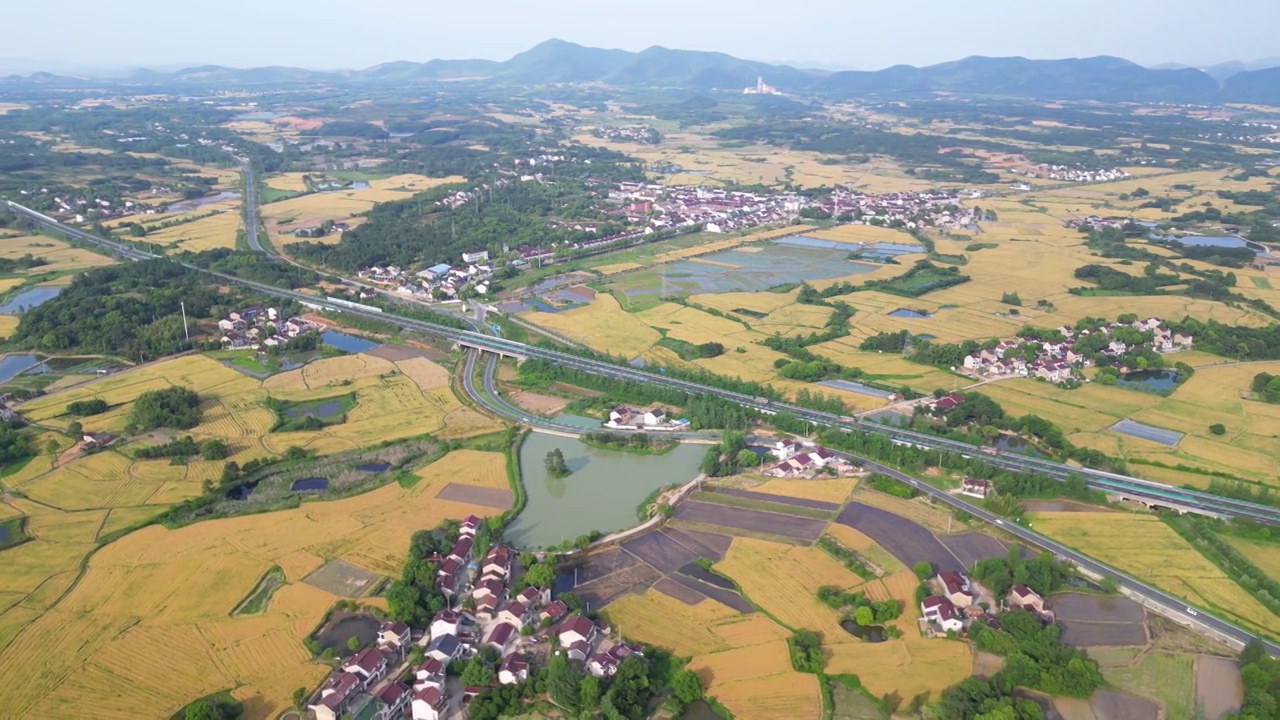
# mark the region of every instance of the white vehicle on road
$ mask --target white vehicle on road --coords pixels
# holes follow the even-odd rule
[[[1186,612],[1192,616],[1198,616],[1198,612],[1194,609],[1188,606],[1187,608],[1186,606]]]

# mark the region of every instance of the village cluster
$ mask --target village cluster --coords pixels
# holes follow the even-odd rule
[[[974,582],[965,573],[958,571],[942,571],[927,582],[931,594],[920,600],[921,617],[919,623],[921,633],[927,636],[961,634],[971,623],[978,622],[998,629],[1000,624],[992,609],[1002,607],[1009,609],[1022,609],[1039,617],[1043,624],[1054,621],[1054,613],[1047,608],[1042,597],[1026,585],[1014,585],[1005,599],[995,598],[989,590]]]
[[[641,144],[658,144],[661,140],[661,135],[656,129],[641,125],[634,126],[608,127],[595,128],[592,132],[593,136],[614,142],[627,142]]]
[[[560,253],[577,255],[628,245],[656,232],[688,231],[699,228],[712,233],[730,233],[772,224],[784,224],[795,220],[806,207],[854,223],[904,227],[972,228],[980,218],[975,210],[958,206],[959,197],[943,192],[903,192],[867,194],[838,189],[820,201],[792,192],[750,192],[695,186],[621,182],[611,185],[604,212],[626,223],[629,229],[602,237],[541,247],[503,247],[503,257],[491,259],[488,249],[462,253],[461,264],[443,263],[417,271],[395,266],[374,266],[360,270],[359,277],[408,295],[444,301],[489,293],[495,269],[508,266],[521,269],[554,261]],[[547,181],[541,172],[501,178],[474,188],[454,191],[435,203],[443,209],[455,209],[482,198],[494,188],[518,181]],[[590,223],[567,223],[551,220],[552,225],[590,235],[598,232],[598,226]],[[543,156],[517,161],[531,168],[564,160],[562,156]]]
[[[977,375],[992,377],[1018,376],[1039,378],[1056,384],[1077,378],[1079,369],[1090,366],[1098,356],[1120,359],[1133,348],[1119,339],[1111,339],[1094,355],[1082,346],[1083,341],[1094,333],[1087,328],[1077,332],[1074,327],[1065,325],[1057,329],[1064,339],[1059,341],[1039,340],[1035,338],[1003,339],[993,346],[966,356],[963,362],[963,369]],[[1193,346],[1194,337],[1166,328],[1159,318],[1150,318],[1126,324],[1116,322],[1100,327],[1096,332],[1108,337],[1117,329],[1128,328],[1151,334],[1151,349],[1158,353],[1169,353],[1189,349]],[[939,409],[950,409],[941,405],[943,398],[934,404]],[[1028,358],[1028,348],[1034,349],[1034,357]],[[1124,374],[1131,368],[1116,366]]]
[[[344,659],[308,701],[317,720],[337,720],[345,716],[387,720],[409,713],[414,720],[436,720],[450,716],[488,687],[464,686],[460,679],[448,675],[448,666],[491,650],[499,660],[496,681],[505,686],[528,680],[533,662],[559,652],[596,678],[610,678],[629,655],[643,654],[643,646],[613,640],[611,629],[572,610],[563,600],[551,601],[550,590],[529,587],[517,592],[512,589],[516,553],[508,547],[495,545],[479,560],[472,559],[481,520],[473,515],[462,521],[458,538],[446,556],[429,558],[438,565],[436,584],[451,606],[435,614],[428,628],[412,628],[400,622],[383,623],[374,644]],[[410,657],[420,653],[422,660],[411,664]]]
[[[1109,182],[1128,178],[1132,175],[1125,170],[1117,168],[1103,169],[1090,169],[1060,165],[1052,165],[1043,163],[1025,171],[1011,170],[1012,174],[1021,174],[1028,178],[1040,178],[1067,182],[1090,183]]]
[[[811,479],[820,473],[844,475],[852,471],[852,465],[846,460],[836,455],[829,450],[812,442],[785,439],[777,441],[769,450],[769,454],[776,460],[765,467],[765,473],[774,477]]]
[[[307,333],[320,331],[320,327],[299,317],[282,318],[280,312],[274,307],[249,306],[242,309],[230,312],[228,316],[219,320],[218,325],[221,335],[220,342],[225,349],[266,351],[271,348],[285,347],[292,340]]]
[[[662,408],[639,409],[626,406],[618,406],[610,411],[609,419],[604,422],[604,426],[611,429],[621,429],[647,431],[677,431],[687,429],[690,424],[688,420],[669,417]]]

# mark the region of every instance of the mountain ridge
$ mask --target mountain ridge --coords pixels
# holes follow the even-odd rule
[[[475,59],[435,59],[424,62],[392,61],[362,69],[323,71],[277,65],[244,69],[205,64],[168,71],[141,69],[124,76],[97,80],[130,85],[249,86],[294,82],[339,85],[470,80],[508,84],[595,83],[623,87],[676,87],[697,90],[737,91],[755,84],[757,77],[785,92],[841,97],[938,93],[944,92],[1051,100],[1206,102],[1278,102],[1277,68],[1241,69],[1255,64],[1237,63],[1230,68],[1235,71],[1220,80],[1207,71],[1193,68],[1150,68],[1113,56],[1040,60],[1017,57],[973,56],[928,66],[898,65],[874,71],[809,69],[738,58],[724,53],[653,46],[638,52],[591,47],[553,38],[502,61]],[[37,73],[0,79],[3,83],[74,84],[92,81],[84,77]]]

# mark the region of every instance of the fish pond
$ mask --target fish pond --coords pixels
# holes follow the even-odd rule
[[[1146,370],[1144,371],[1133,371],[1117,379],[1116,385],[1124,388],[1162,395],[1167,395],[1175,389],[1176,385],[1177,372],[1173,370]]]
[[[17,294],[7,302],[0,306],[0,314],[11,315],[19,314],[38,306],[58,296],[63,288],[57,287],[35,287]]]
[[[672,295],[766,290],[773,287],[815,280],[838,278],[875,271],[877,265],[850,261],[846,250],[830,248],[775,244],[764,244],[745,249],[729,250],[675,263],[645,272],[632,273],[617,281],[617,287],[629,298],[657,295]]]
[[[526,438],[519,452],[521,476],[528,503],[505,532],[506,538],[519,548],[548,547],[596,531],[608,533],[638,524],[637,506],[655,490],[668,485],[682,485],[695,477],[706,448],[702,445],[682,444],[662,455],[640,455],[589,447],[574,439],[535,433]],[[552,478],[545,469],[545,457],[554,449],[560,449],[572,474],[563,478]]]
[[[369,340],[333,330],[326,330],[321,335],[321,344],[351,353],[360,353],[375,347],[379,344]]]

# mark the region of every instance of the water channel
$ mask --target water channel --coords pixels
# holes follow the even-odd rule
[[[638,524],[637,507],[652,491],[667,485],[685,483],[695,477],[706,446],[683,444],[662,455],[641,455],[589,447],[575,439],[535,433],[527,437],[520,450],[521,475],[527,496],[527,505],[504,534],[511,543],[520,548],[537,548],[558,544],[596,530],[606,534]],[[544,464],[546,454],[559,448],[573,474],[561,480],[549,477]]]

